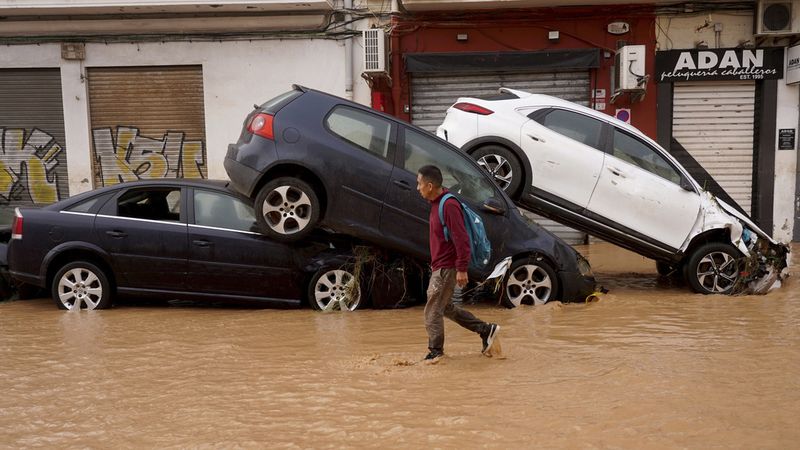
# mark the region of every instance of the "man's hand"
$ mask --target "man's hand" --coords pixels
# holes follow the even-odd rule
[[[458,271],[456,277],[456,282],[458,286],[462,288],[467,285],[468,281],[468,275],[466,271],[462,272],[463,271]]]

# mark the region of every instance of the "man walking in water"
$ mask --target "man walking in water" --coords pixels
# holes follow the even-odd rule
[[[468,283],[468,275],[467,271],[470,259],[470,243],[466,228],[460,203],[454,198],[446,199],[443,211],[444,224],[439,219],[439,203],[448,190],[442,187],[443,178],[440,170],[437,166],[428,165],[420,168],[417,175],[417,189],[421,196],[431,202],[429,236],[432,274],[427,292],[427,302],[425,308],[425,325],[429,340],[429,352],[424,360],[434,362],[443,356],[444,336],[444,316],[462,326],[480,335],[483,344],[482,353],[487,354],[500,328],[497,324],[484,322],[469,312],[453,305],[452,298],[456,284],[463,288]],[[449,230],[450,240],[445,240],[444,225]]]

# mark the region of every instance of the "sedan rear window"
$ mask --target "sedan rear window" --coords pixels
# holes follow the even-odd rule
[[[65,209],[66,211],[75,212],[88,213],[98,202],[104,196],[96,196]]]
[[[180,221],[180,199],[181,193],[180,189],[168,189],[160,188],[158,189],[138,189],[127,192],[118,199],[117,204],[117,216],[124,217],[163,221]]]

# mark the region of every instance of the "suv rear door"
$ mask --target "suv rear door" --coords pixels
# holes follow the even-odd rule
[[[521,131],[521,147],[532,161],[534,196],[543,197],[573,211],[579,211],[587,206],[598,179],[605,155],[602,149],[603,139],[602,134],[603,122],[594,118],[576,112],[553,108],[538,110],[528,115],[531,120],[523,124]]]

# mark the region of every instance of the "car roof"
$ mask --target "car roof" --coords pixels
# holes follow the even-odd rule
[[[356,102],[319,90],[298,85],[293,85],[294,89],[299,90],[305,93],[310,93],[328,98],[334,100],[340,104],[344,104],[381,117],[419,132],[437,137],[434,133],[419,127],[411,123],[381,111],[376,110],[372,108]],[[442,142],[447,144],[457,150],[459,149],[443,139]]]
[[[497,92],[515,95],[517,98],[503,99],[483,99],[476,97],[464,97],[458,100],[466,99],[473,100],[480,102],[485,102],[494,106],[499,104],[513,110],[520,108],[535,106],[547,106],[560,107],[573,110],[600,120],[607,122],[641,137],[645,137],[653,143],[655,142],[638,129],[630,124],[622,121],[612,116],[577,103],[552,96],[544,94],[531,93],[524,91],[501,87]]]
[[[242,196],[237,191],[229,187],[229,181],[225,180],[192,179],[180,178],[156,178],[154,179],[140,180],[120,183],[95,189],[74,195],[67,198],[43,207],[45,209],[62,209],[89,198],[93,197],[117,190],[133,187],[142,187],[173,186],[210,188],[227,192],[240,197]]]

